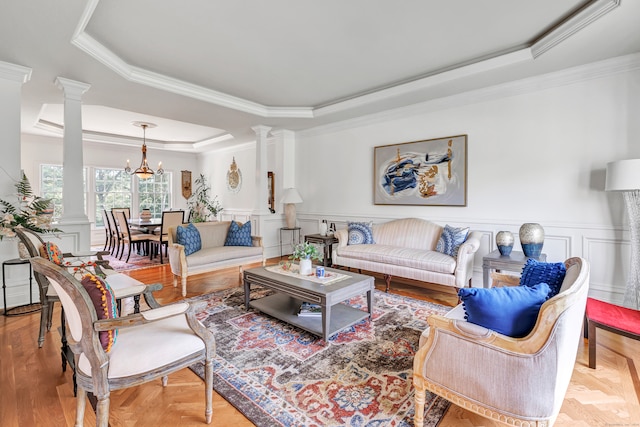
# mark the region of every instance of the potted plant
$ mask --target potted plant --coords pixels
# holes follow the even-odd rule
[[[316,246],[308,242],[304,242],[294,246],[293,252],[289,259],[295,260],[299,260],[299,273],[302,275],[307,275],[311,274],[312,270],[312,260],[320,261],[323,257]]]
[[[188,200],[187,204],[190,210],[190,222],[194,222],[194,223],[207,221],[211,216],[216,217],[223,209],[215,195],[211,200],[209,193],[210,193],[211,189],[207,184],[206,177],[202,174],[195,180],[195,190],[191,197]]]
[[[17,204],[14,204],[0,198],[0,206],[2,206],[0,213],[0,241],[5,237],[14,237],[16,232],[12,231],[17,227],[23,227],[39,233],[56,232],[62,231],[50,225],[53,212],[51,205],[51,200],[40,197],[33,194],[29,180],[23,172],[21,180],[15,183],[17,200]]]

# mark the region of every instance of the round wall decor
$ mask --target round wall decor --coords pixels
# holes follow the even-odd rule
[[[242,174],[235,161],[235,157],[234,157],[229,169],[227,173],[227,187],[229,191],[233,193],[237,193],[240,189],[242,185]]]

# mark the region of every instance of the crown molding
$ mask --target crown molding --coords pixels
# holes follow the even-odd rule
[[[12,81],[24,84],[31,79],[32,69],[27,67],[0,61],[0,79]]]
[[[531,46],[533,57],[536,58],[592,23],[612,10],[620,6],[622,0],[596,0],[577,12],[537,40]]]
[[[563,70],[539,76],[532,77],[450,96],[431,100],[377,113],[297,131],[296,135],[308,137],[352,129],[358,127],[375,124],[380,122],[422,114],[519,95],[615,75],[640,69],[640,53],[636,53]]]

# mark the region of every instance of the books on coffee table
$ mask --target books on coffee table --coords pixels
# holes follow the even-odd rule
[[[317,304],[307,303],[309,302],[303,302],[300,307],[298,312],[298,316],[308,317],[312,317],[321,316],[322,314],[321,306]]]

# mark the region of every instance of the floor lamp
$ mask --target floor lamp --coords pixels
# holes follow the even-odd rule
[[[626,286],[624,300],[624,306],[635,309],[640,309],[640,159],[632,159],[607,163],[606,172],[606,180],[605,191],[622,191],[625,204],[629,218],[630,240],[631,246],[631,264]]]

